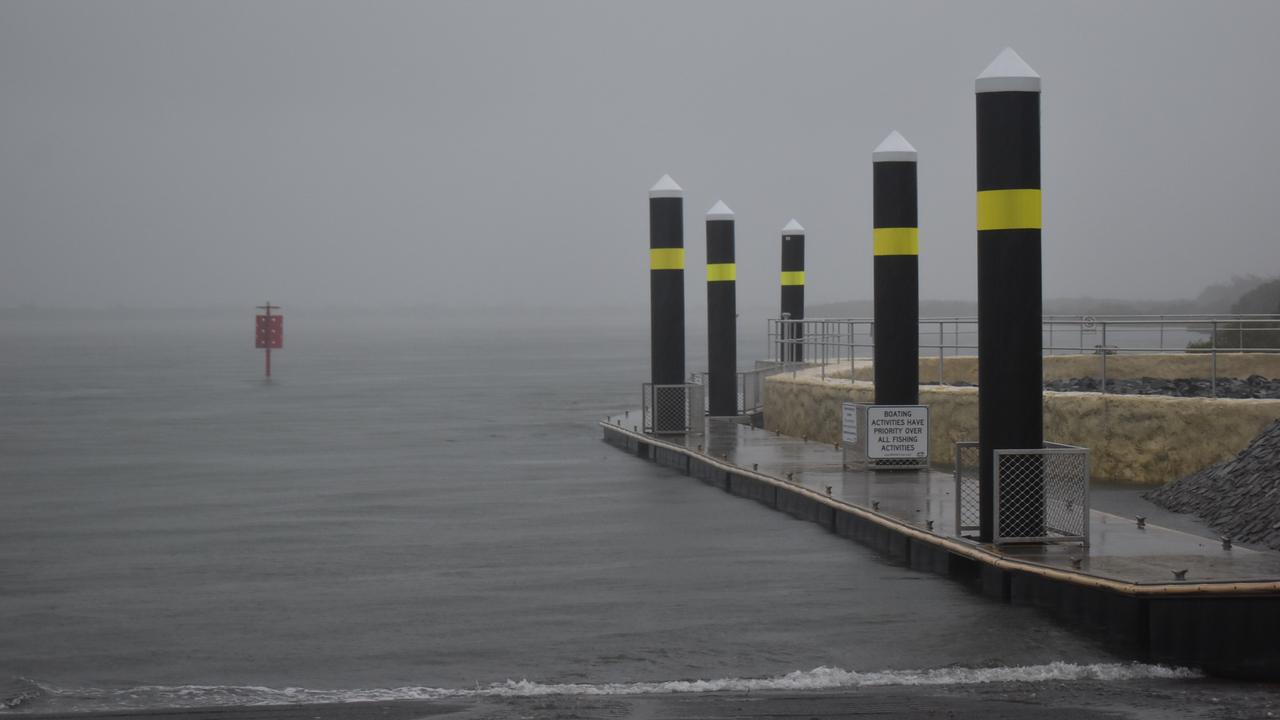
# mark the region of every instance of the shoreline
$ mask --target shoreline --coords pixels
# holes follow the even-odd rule
[[[407,720],[414,718],[443,717],[471,720],[513,717],[536,718],[607,718],[628,719],[819,717],[962,718],[1009,720],[1031,716],[1048,719],[1189,717],[1246,718],[1280,716],[1280,699],[1273,684],[1248,684],[1206,679],[1169,679],[1018,682],[941,686],[872,686],[846,690],[681,693],[607,696],[555,695],[528,697],[334,703],[52,713],[3,712],[0,716],[46,720],[111,720],[128,717],[155,720]]]

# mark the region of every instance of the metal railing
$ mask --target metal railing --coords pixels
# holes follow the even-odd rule
[[[767,319],[766,335],[770,354],[769,361],[783,364],[788,372],[811,366],[820,367],[824,378],[828,366],[838,366],[848,362],[851,373],[855,357],[870,358],[874,345],[870,332],[872,324],[870,320],[852,319],[797,319]]]
[[[767,377],[781,373],[785,370],[785,366],[780,363],[766,365],[738,373],[739,387],[739,413],[744,414],[757,412],[763,410],[764,402],[764,381]]]
[[[1218,396],[1219,356],[1228,353],[1280,353],[1280,314],[1184,315],[1044,316],[1042,324],[1042,346],[1044,355],[1097,355],[1101,392],[1108,392],[1108,359],[1119,354],[1187,353],[1205,357],[1204,375],[1210,380],[1210,396]],[[801,355],[807,364],[821,367],[820,375],[825,378],[829,369],[847,367],[852,376],[857,360],[870,360],[874,353],[874,321],[866,318],[799,319],[767,319],[766,335],[772,361],[785,362],[787,358]],[[977,355],[977,319],[972,317],[923,318],[919,322],[918,340],[921,359],[936,358],[937,383],[945,382],[946,358]],[[793,363],[788,369],[800,367]]]
[[[763,410],[763,384],[765,378],[785,371],[789,366],[783,363],[769,362],[759,362],[755,369],[736,372],[736,414],[743,415]],[[690,382],[706,387],[708,372],[690,374]],[[704,411],[710,411],[709,401],[704,392]]]
[[[679,434],[683,433],[698,434],[705,432],[705,412],[704,387],[698,383],[664,384],[644,383],[642,387],[642,432],[654,434]]]
[[[993,543],[1000,544],[1038,542],[1080,542],[1089,545],[1089,449],[1080,447],[1046,442],[1042,449],[993,449]]]

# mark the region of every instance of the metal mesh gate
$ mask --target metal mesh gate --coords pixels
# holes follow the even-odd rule
[[[994,450],[993,500],[994,544],[1042,542],[1079,542],[1089,545],[1089,449],[1056,443],[1046,443],[1043,449]],[[980,462],[979,443],[971,441],[955,442],[955,507],[956,535],[965,536],[980,530],[981,505],[979,484]]]
[[[664,384],[644,383],[642,390],[642,419],[644,432],[655,434],[703,433],[705,428],[705,411],[704,388],[698,383]]]
[[[977,442],[963,441],[955,443],[955,465],[954,469],[955,487],[955,518],[956,534],[960,536],[980,530],[979,446]]]
[[[1088,546],[1089,528],[1089,451],[1085,448],[1046,442],[1046,447],[1039,449],[993,450],[994,480],[993,486],[994,524],[994,540],[995,544],[1024,542],[1081,542]]]

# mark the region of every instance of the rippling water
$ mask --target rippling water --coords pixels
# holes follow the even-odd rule
[[[1049,667],[1060,673],[1161,672],[1121,665],[1103,649],[1026,609],[992,603],[942,578],[912,572],[821,530],[620,453],[601,442],[596,419],[636,402],[647,368],[647,317],[599,322],[579,317],[330,316],[287,309],[286,349],[274,355],[275,380],[261,380],[261,357],[250,348],[251,317],[234,313],[54,314],[39,319],[10,312],[0,319],[0,453],[0,683],[9,682],[19,710],[99,709],[221,702],[288,702],[287,697],[390,695],[407,688],[444,695],[498,688],[631,688],[630,692],[676,691],[675,681],[761,682],[782,677],[835,688],[875,677],[921,678],[940,670],[974,673]],[[691,370],[696,366],[701,335],[690,332]],[[744,357],[759,350],[744,323]]]

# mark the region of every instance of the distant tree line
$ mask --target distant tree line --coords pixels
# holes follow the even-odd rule
[[[1127,300],[1086,297],[1045,299],[1043,310],[1046,315],[1082,316],[1089,315],[1130,315],[1243,314],[1280,314],[1280,277],[1265,277],[1249,274],[1233,276],[1230,280],[1205,287],[1194,298],[1169,300]],[[1203,349],[1215,346],[1223,349],[1280,348],[1280,322],[1233,323],[1228,321],[1219,325],[1217,337],[1189,342],[1188,349]],[[870,318],[875,308],[869,299],[810,305],[807,313],[811,318],[830,317]],[[974,317],[977,312],[977,302],[923,299],[920,303],[920,317]]]
[[[1220,325],[1215,340],[1192,341],[1187,347],[1197,349],[1215,346],[1220,349],[1280,348],[1280,322],[1225,323]],[[1280,314],[1280,277],[1262,283],[1242,294],[1231,306],[1231,314]]]

